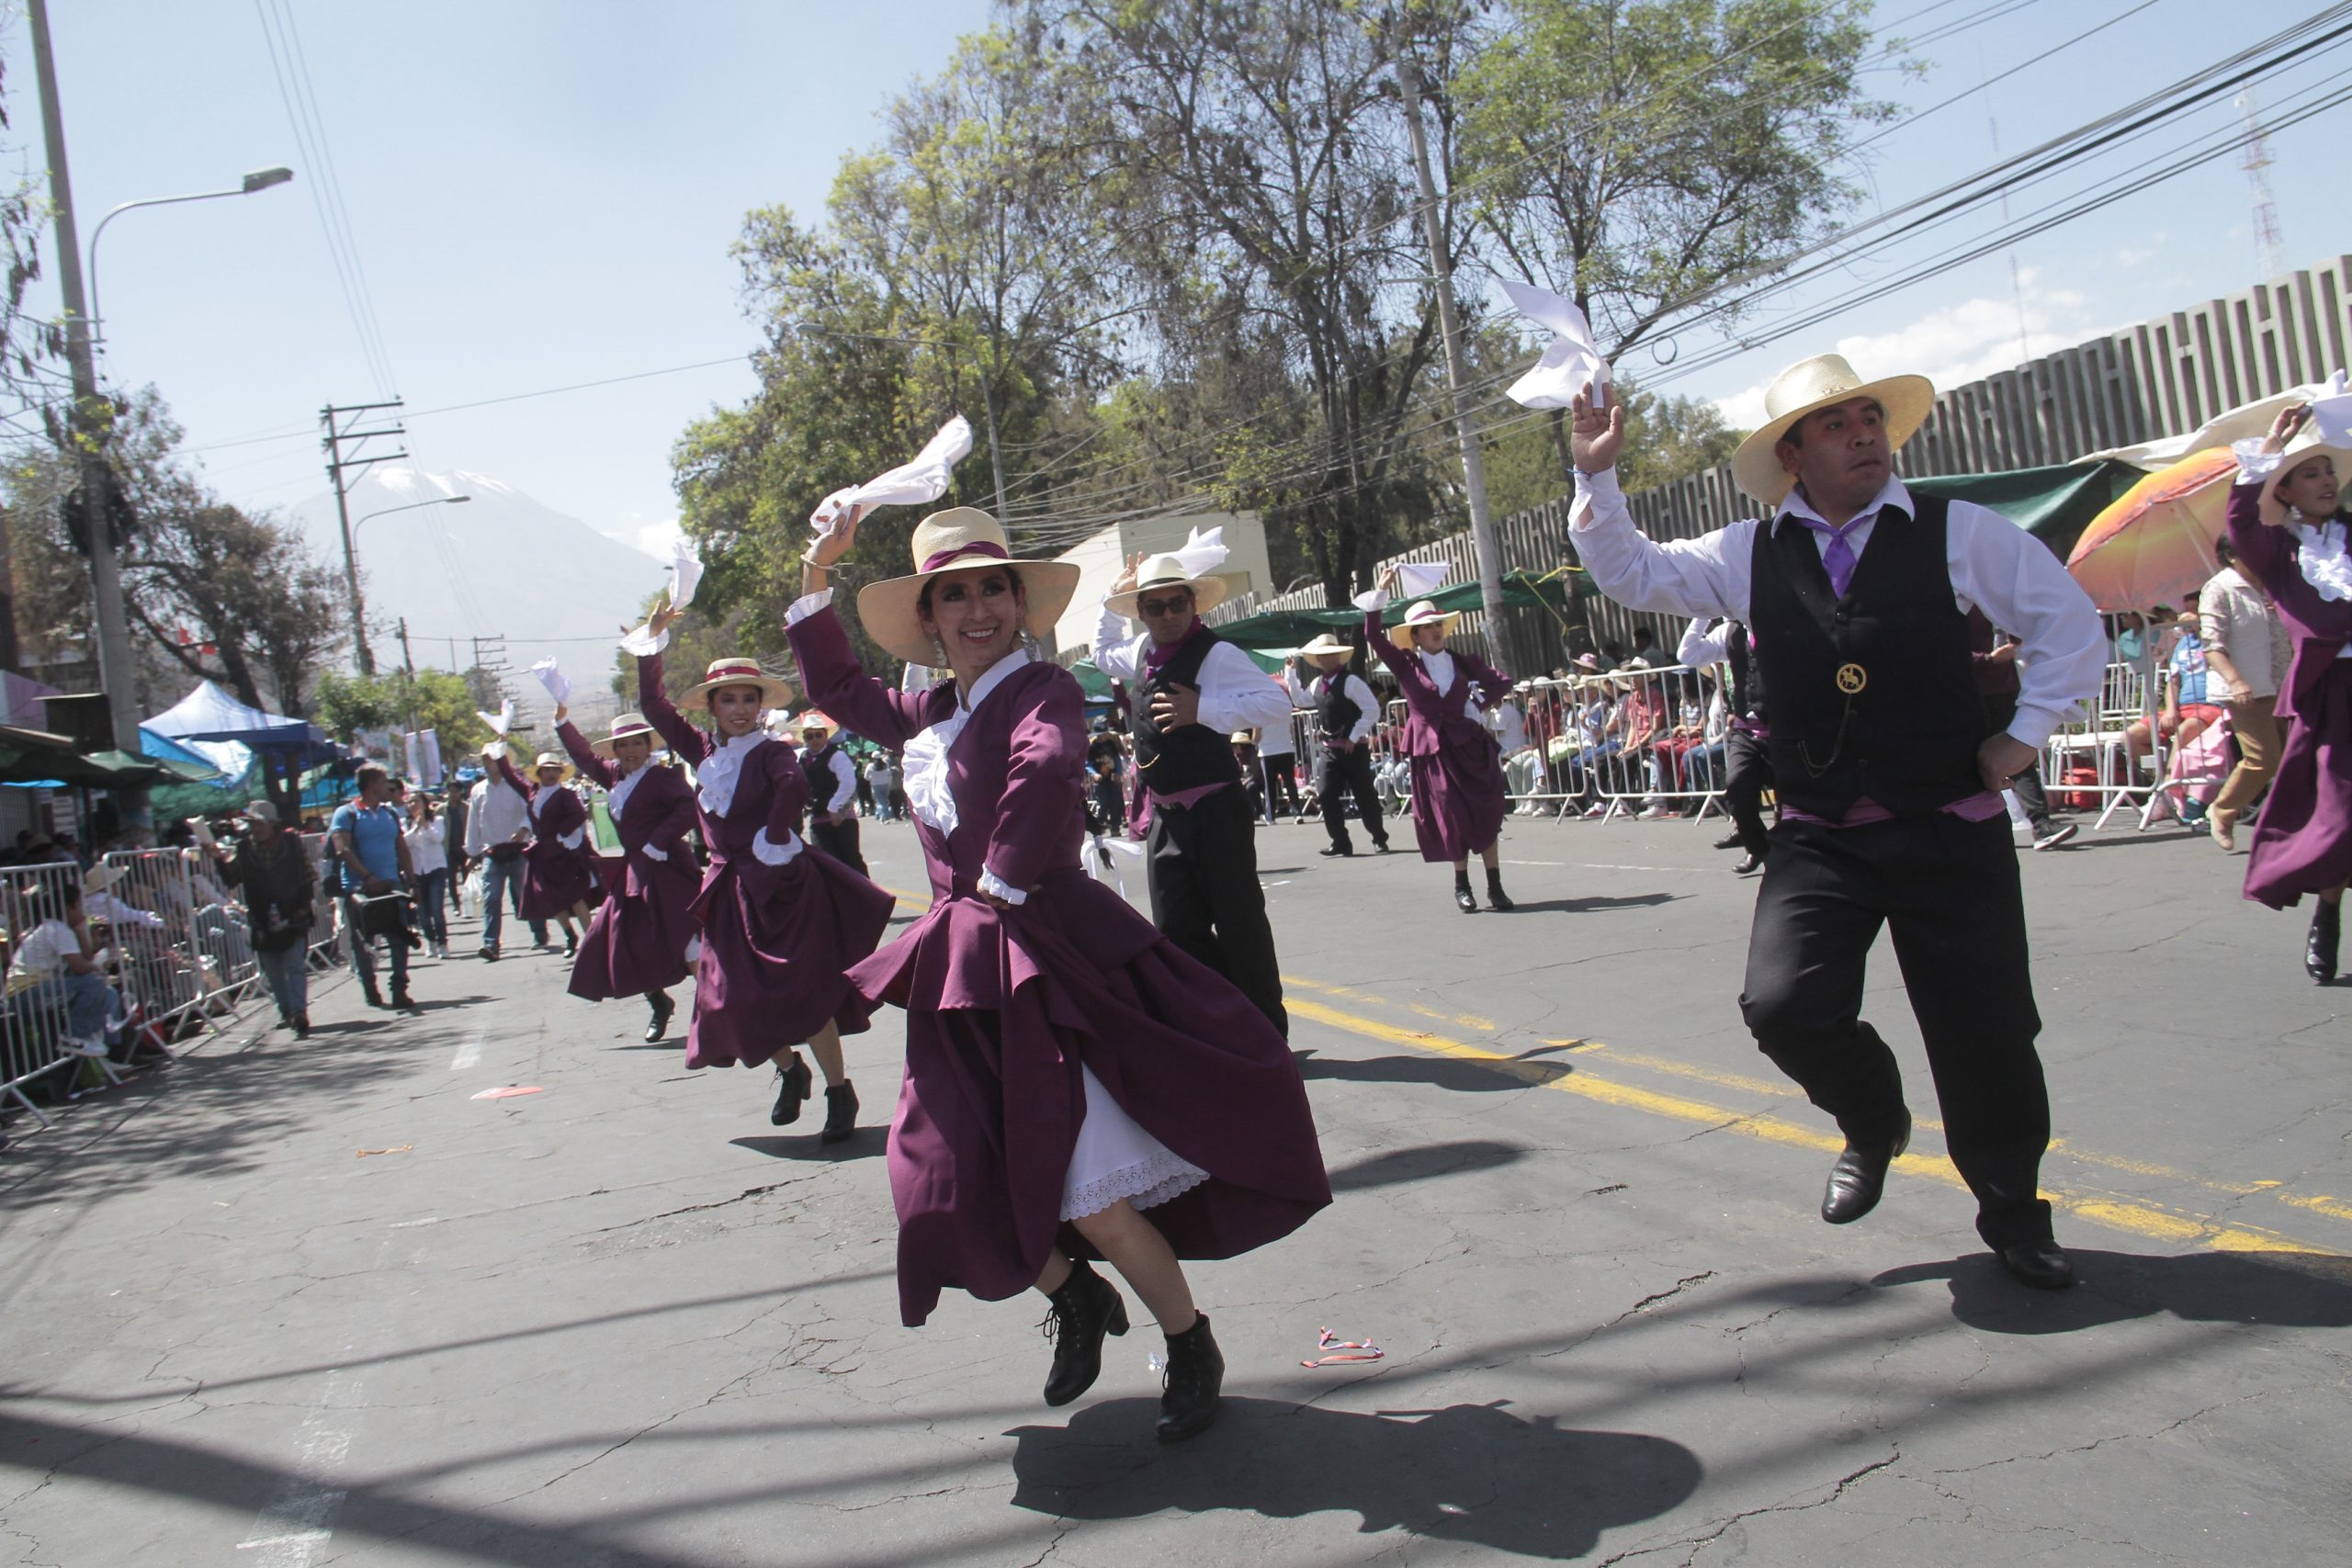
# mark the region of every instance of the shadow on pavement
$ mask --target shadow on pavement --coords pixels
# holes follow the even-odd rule
[[[1152,1437],[1157,1401],[1126,1399],[1089,1407],[1062,1427],[1014,1428],[1014,1506],[1062,1518],[1098,1520],[1142,1517],[1166,1511],[1241,1510],[1277,1519],[1333,1511],[1357,1513],[1364,1534],[1401,1529],[1428,1540],[1470,1543],[1524,1556],[1566,1561],[1589,1553],[1604,1530],[1658,1517],[1691,1496],[1704,1473],[1696,1454],[1658,1436],[1561,1428],[1549,1415],[1522,1419],[1496,1405],[1459,1405],[1422,1412],[1357,1413],[1230,1397],[1210,1434],[1177,1448],[1162,1449]]]
[[[1989,1253],[1886,1271],[1871,1282],[1883,1287],[1944,1280],[1951,1290],[1953,1315],[1972,1327],[2000,1334],[2040,1335],[2073,1332],[2167,1313],[2187,1321],[2301,1327],[2352,1327],[2352,1258],[2320,1253],[2203,1252],[2174,1257],[2069,1248],[2077,1274],[2076,1287],[2055,1296],[2018,1287]]]
[[[1587,913],[1618,908],[1657,906],[1684,898],[1685,895],[1660,892],[1628,896],[1592,896],[1554,899],[1516,901],[1513,913]]]
[[[753,1135],[729,1139],[731,1145],[774,1158],[817,1163],[834,1163],[882,1156],[888,1146],[885,1128],[861,1128],[855,1136],[842,1143],[830,1145],[821,1145],[815,1131],[797,1136],[776,1135]]]
[[[1335,1192],[1394,1186],[1469,1171],[1496,1169],[1524,1158],[1527,1150],[1517,1145],[1481,1139],[1431,1144],[1370,1156],[1329,1171],[1329,1183]]]
[[[1524,1060],[1476,1060],[1421,1055],[1386,1056],[1365,1059],[1318,1056],[1309,1048],[1294,1051],[1305,1078],[1385,1084],[1419,1084],[1463,1092],[1514,1092],[1522,1088],[1549,1083],[1571,1075],[1575,1069],[1570,1065]]]

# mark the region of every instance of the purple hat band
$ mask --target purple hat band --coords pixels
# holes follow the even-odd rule
[[[918,569],[921,573],[938,571],[964,556],[978,555],[1006,561],[1011,558],[1004,547],[990,541],[980,540],[965,543],[948,550],[935,553],[925,559]]]

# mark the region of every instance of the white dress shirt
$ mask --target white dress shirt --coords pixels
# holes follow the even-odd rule
[[[527,807],[522,796],[493,773],[478,783],[469,795],[465,840],[466,854],[478,859],[491,848],[509,841],[528,824]]]
[[[1292,705],[1285,692],[1238,647],[1220,639],[1210,647],[1198,672],[1198,723],[1222,735],[1246,729],[1287,728]],[[1101,611],[1094,647],[1094,664],[1104,675],[1139,688],[1148,677],[1144,674],[1150,636],[1129,637],[1126,618],[1111,610],[1106,600]]]
[[[846,750],[836,750],[828,766],[835,783],[834,790],[827,801],[814,809],[830,816],[841,812],[856,797],[856,768]],[[804,761],[810,755],[809,749],[804,748],[801,753]]]
[[[2108,657],[2107,639],[2096,608],[2047,547],[2001,514],[1965,501],[1950,502],[1946,559],[1957,608],[1981,607],[1991,620],[2018,635],[2020,691],[2008,735],[2035,750],[2102,685]],[[1722,615],[1747,622],[1750,615],[1750,578],[1758,519],[1742,519],[1697,538],[1655,543],[1639,534],[1613,470],[1577,474],[1570,532],[1582,563],[1609,598],[1632,608],[1689,615]],[[1858,559],[1865,552],[1879,513],[1890,504],[1916,516],[1916,505],[1900,479],[1891,478],[1846,536]],[[1778,526],[1792,513],[1826,523],[1793,491],[1770,525]],[[1815,532],[1813,542],[1826,553],[1829,538]]]
[[[1678,646],[1677,661],[1689,669],[1704,669],[1724,661],[1728,650],[1728,621],[1718,616],[1702,615],[1691,619]]]
[[[1346,739],[1360,741],[1370,736],[1377,727],[1381,713],[1378,699],[1367,682],[1361,677],[1351,671],[1343,674],[1339,686],[1340,694],[1355,702],[1361,710],[1360,716]],[[1315,707],[1317,694],[1326,678],[1319,671],[1301,688],[1285,671],[1284,684],[1304,707]]]

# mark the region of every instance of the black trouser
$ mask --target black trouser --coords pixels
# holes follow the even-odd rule
[[[1228,977],[1287,1039],[1287,1021],[1273,941],[1255,863],[1254,818],[1248,795],[1237,785],[1218,789],[1188,807],[1170,807],[1154,801],[1146,840],[1148,887],[1153,922],[1177,947]]]
[[[1764,738],[1743,729],[1734,728],[1727,733],[1724,791],[1726,804],[1744,851],[1760,861],[1766,855],[1769,840],[1761,808],[1761,795],[1772,777]]]
[[[860,851],[859,823],[854,816],[838,823],[811,818],[808,835],[810,842],[829,855],[864,875],[868,872]]]
[[[2050,1206],[2038,1196],[2038,1167],[2050,1137],[2050,1114],[2042,1068],[2033,1043],[2041,1026],[2031,990],[2027,937],[2014,846],[2005,814],[1978,823],[1938,813],[1844,829],[1784,818],[1776,830],[1757,901],[1741,1010],[1759,1046],[1857,1145],[1885,1143],[1900,1130],[1905,1101],[1895,1056],[1860,1014],[1866,958],[1883,923],[1891,934],[1935,1082],[1950,1156],[1979,1201],[1978,1231],[1990,1247],[2051,1238]]]
[[[1268,817],[1272,820],[1286,812],[1295,815],[1304,808],[1296,777],[1295,754],[1283,753],[1275,755],[1261,755],[1261,763],[1265,778],[1265,796]]]
[[[1352,849],[1347,827],[1347,807],[1351,795],[1357,813],[1375,845],[1385,846],[1387,837],[1372,769],[1370,750],[1361,744],[1344,751],[1328,750],[1319,795],[1323,822],[1333,844],[1343,850]]]

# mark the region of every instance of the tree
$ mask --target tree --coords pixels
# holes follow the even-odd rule
[[[477,715],[476,693],[466,676],[440,671],[396,669],[372,678],[329,670],[320,673],[316,696],[316,720],[332,734],[347,739],[362,730],[406,731],[411,728],[437,731],[444,761],[452,765],[468,750],[476,750],[492,737]]]

